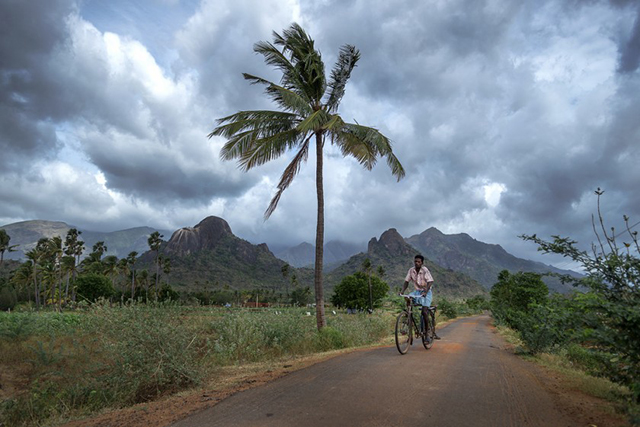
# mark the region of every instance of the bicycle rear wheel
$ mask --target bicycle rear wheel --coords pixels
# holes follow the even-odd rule
[[[427,316],[427,319],[421,318],[421,323],[423,326],[422,342],[425,349],[429,350],[433,345],[435,338],[435,327],[433,322],[430,316]],[[426,319],[426,324],[424,323]]]
[[[395,329],[395,338],[396,346],[398,350],[401,354],[406,354],[409,349],[411,345],[412,337],[412,328],[411,321],[407,312],[403,310],[397,317]]]

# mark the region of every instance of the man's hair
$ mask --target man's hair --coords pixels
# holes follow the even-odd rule
[[[424,256],[420,255],[422,254],[418,254],[414,257],[414,261],[416,259],[420,259],[423,263],[424,261]]]

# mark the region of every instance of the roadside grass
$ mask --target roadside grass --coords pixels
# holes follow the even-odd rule
[[[375,344],[392,334],[392,317],[386,312],[351,315],[330,311],[327,316],[328,327],[317,332],[315,316],[307,314],[308,310],[298,308],[253,310],[179,306],[170,304],[113,306],[103,302],[73,313],[35,312],[0,313],[0,374],[9,373],[15,377],[13,394],[0,394],[0,425],[23,426],[54,425],[72,417],[84,416],[110,408],[121,408],[207,385],[219,377],[220,370],[228,367],[267,363],[288,358]]]
[[[564,348],[552,353],[538,353],[534,355],[527,351],[524,342],[520,337],[519,332],[502,325],[497,325],[496,328],[502,337],[513,346],[515,353],[527,360],[542,366],[560,375],[565,386],[570,389],[578,390],[590,396],[599,398],[609,403],[605,409],[611,413],[622,414],[628,417],[633,425],[640,425],[640,405],[631,401],[632,393],[627,387],[617,384],[605,378],[589,374],[589,361],[577,359],[575,349],[569,348]]]

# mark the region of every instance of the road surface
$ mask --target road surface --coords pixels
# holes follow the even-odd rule
[[[354,352],[303,369],[265,385],[233,395],[215,406],[175,423],[171,427],[284,426],[326,427],[333,426],[415,426],[460,427],[464,426],[519,427],[525,426],[564,427],[598,425],[586,414],[567,409],[561,395],[550,390],[539,368],[504,349],[505,343],[490,325],[490,316],[483,315],[455,321],[438,331],[442,338],[428,351],[417,341],[406,355],[400,355],[394,346]]]

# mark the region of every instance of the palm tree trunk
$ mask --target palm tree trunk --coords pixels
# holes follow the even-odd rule
[[[69,291],[70,277],[71,273],[68,271],[66,276],[66,280],[64,294],[65,306],[69,305],[68,304]]]
[[[37,265],[35,261],[33,263],[34,287],[35,291],[35,297],[36,307],[39,311],[40,305],[40,292],[38,284],[37,275]]]
[[[315,259],[315,267],[314,282],[316,307],[317,327],[319,331],[326,326],[326,321],[324,308],[323,285],[322,268],[323,270],[323,252],[324,230],[324,203],[323,180],[323,139],[321,133],[316,133],[316,147],[317,163],[316,176],[317,198],[317,225],[316,236]]]

